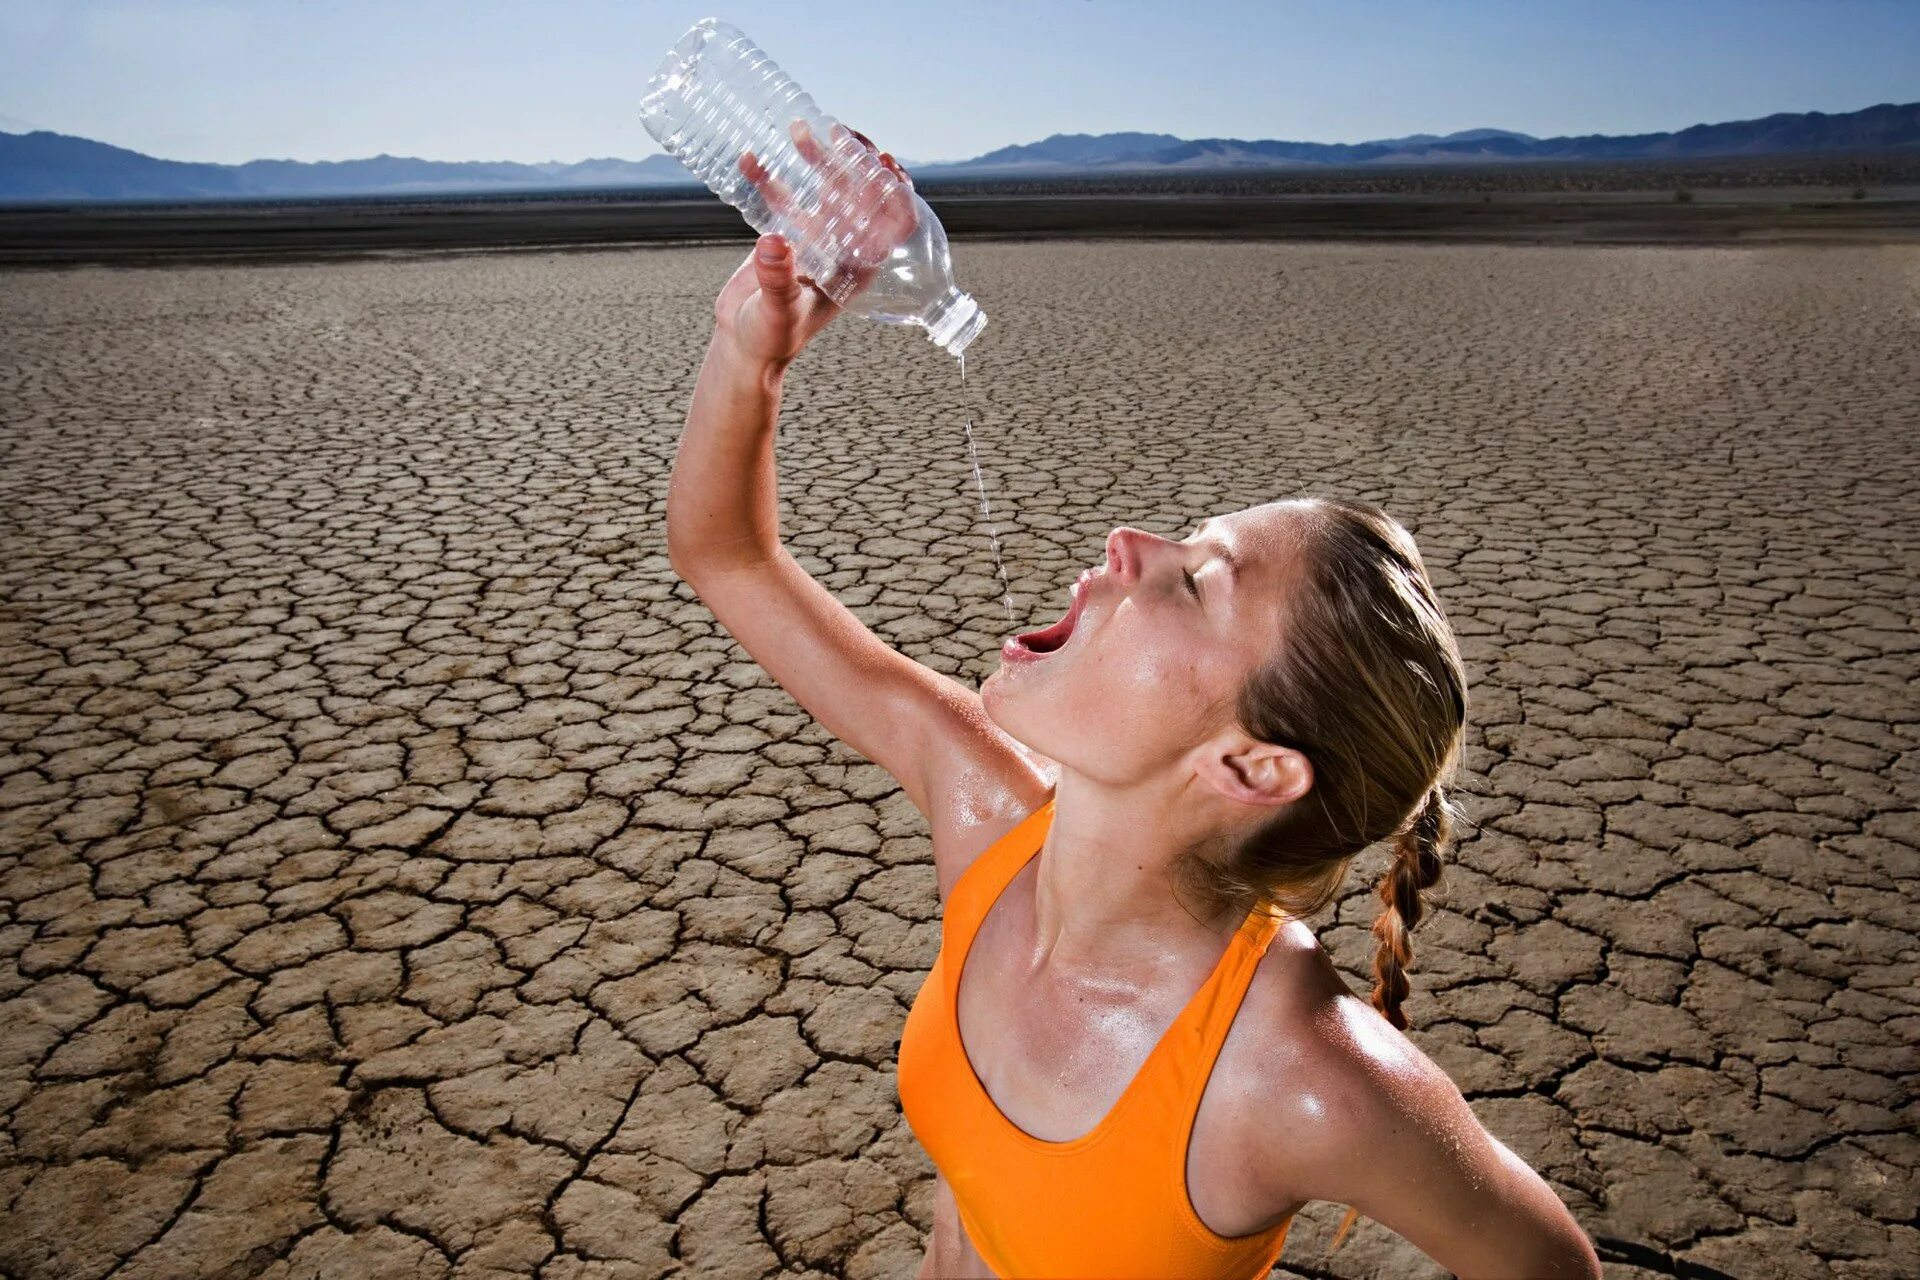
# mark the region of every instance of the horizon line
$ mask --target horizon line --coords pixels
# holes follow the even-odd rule
[[[923,167],[969,163],[995,151],[1038,145],[1056,138],[1099,138],[1122,134],[1173,137],[1182,143],[1229,142],[1359,147],[1394,141],[1402,137],[1429,136],[1440,140],[1462,133],[1495,131],[1542,142],[1561,139],[1632,138],[1679,134],[1694,128],[1757,122],[1780,116],[1847,116],[1883,107],[1898,108],[1920,106],[1920,100],[1904,102],[1885,100],[1845,110],[1812,108],[1774,110],[1761,115],[1715,120],[1701,120],[1675,128],[1629,133],[1604,132],[1536,134],[1499,125],[1476,125],[1440,132],[1430,129],[1415,129],[1403,134],[1346,142],[1293,138],[1222,135],[1185,136],[1152,129],[1115,128],[1099,132],[1058,130],[1030,141],[1001,143],[973,156],[957,159],[920,159],[900,161]],[[554,165],[573,166],[602,160],[638,164],[657,157],[674,158],[646,136],[646,141],[656,149],[650,153],[631,157],[608,154],[583,156],[579,160],[487,158],[449,159],[384,151],[316,160],[270,155],[239,161],[188,159],[161,155],[104,139],[36,126],[20,133],[0,128],[0,134],[21,137],[42,133],[100,144],[163,162],[235,168],[257,163],[346,164],[382,159],[406,160],[443,164],[508,164],[526,166]]]

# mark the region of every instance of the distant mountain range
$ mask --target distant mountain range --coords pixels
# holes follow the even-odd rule
[[[1325,167],[1663,159],[1920,148],[1920,103],[1882,104],[1852,113],[1782,113],[1755,120],[1697,125],[1674,133],[1539,138],[1500,129],[1474,129],[1442,136],[1423,134],[1351,144],[1210,138],[1193,140],[1152,133],[1061,134],[956,162],[903,162],[916,177],[1068,176],[1077,174],[1280,170]],[[390,156],[335,162],[264,160],[232,165],[169,161],[82,138],[41,131],[23,134],[0,133],[0,201],[267,198],[354,194],[426,194],[685,185],[694,181],[678,161],[664,154],[637,161],[608,158],[575,163],[449,162]]]
[[[1542,146],[1542,141],[1525,134],[1497,129],[1474,129],[1443,136],[1424,134],[1352,144],[1338,144],[1214,138],[1187,141],[1172,135],[1139,133],[1054,135],[1040,142],[1006,147],[960,163],[907,168],[914,172],[958,172],[971,175],[1044,173],[1053,174],[1172,170],[1290,169],[1308,166],[1352,166],[1387,163],[1465,162],[1523,157],[1526,149]]]
[[[367,159],[332,162],[258,160],[236,165],[167,161],[87,139],[42,131],[25,134],[0,133],[0,201],[265,198],[355,194],[401,194],[685,184],[693,179],[675,158],[660,154],[641,161],[590,159],[578,163],[448,162],[382,155]]]

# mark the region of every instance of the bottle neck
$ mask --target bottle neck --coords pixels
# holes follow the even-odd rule
[[[957,358],[986,325],[987,317],[973,298],[956,287],[949,287],[945,294],[929,306],[919,317],[919,322],[925,326],[932,341]]]

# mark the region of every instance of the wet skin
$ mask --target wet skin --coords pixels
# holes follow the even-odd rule
[[[813,579],[780,543],[772,444],[785,368],[839,309],[795,276],[791,250],[768,235],[724,287],[668,495],[668,549],[674,566],[746,651],[829,731],[893,775],[929,824],[941,904],[971,861],[1052,795],[1057,811],[1040,855],[1018,874],[981,924],[962,982],[958,1013],[969,1058],[994,1101],[1012,1122],[1041,1138],[1071,1138],[1094,1127],[1219,958],[1239,916],[1181,900],[1167,874],[1180,852],[1228,837],[1311,792],[1313,770],[1303,754],[1246,735],[1230,714],[1233,692],[1283,638],[1296,553],[1315,513],[1308,502],[1280,502],[1218,515],[1179,541],[1124,527],[1108,536],[1103,562],[1079,580],[1084,599],[1065,644],[1036,658],[1009,651],[978,692],[891,649]],[[1201,1098],[1188,1155],[1187,1191],[1200,1220],[1223,1236],[1261,1230],[1315,1198],[1353,1205],[1460,1275],[1597,1276],[1592,1246],[1547,1183],[1483,1128],[1445,1073],[1347,987],[1305,923],[1288,921],[1258,967]],[[924,1275],[989,1275],[960,1227],[942,1178]]]

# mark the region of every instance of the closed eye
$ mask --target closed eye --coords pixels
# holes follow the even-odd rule
[[[1183,569],[1182,573],[1188,590],[1193,595],[1195,599],[1199,599],[1200,595],[1195,577],[1191,571]]]

